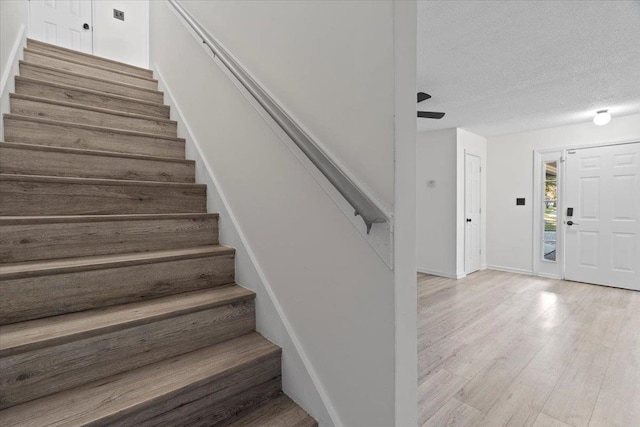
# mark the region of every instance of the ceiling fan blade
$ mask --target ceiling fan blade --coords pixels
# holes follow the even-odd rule
[[[446,113],[438,112],[434,112],[418,111],[417,113],[417,117],[421,118],[440,119],[444,117]]]
[[[417,95],[417,101],[418,103],[422,102],[431,98],[431,95],[428,94],[424,92],[418,92]]]

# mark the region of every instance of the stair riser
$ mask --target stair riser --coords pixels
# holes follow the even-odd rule
[[[0,236],[0,262],[9,263],[86,256],[92,256],[160,250],[177,249],[218,244],[218,226],[216,217],[176,219],[108,221],[100,222],[43,223],[12,225],[1,225],[2,229]]]
[[[111,61],[98,57],[85,55],[58,48],[55,46],[40,44],[29,39],[27,42],[27,48],[36,52],[40,52],[49,55],[54,55],[61,58],[93,65],[109,68],[116,70],[138,75],[142,77],[152,78],[153,74],[151,70],[146,70]]]
[[[163,121],[152,119],[122,116],[114,114],[96,111],[84,110],[86,109],[53,104],[26,99],[11,97],[10,104],[11,113],[21,115],[71,123],[77,123],[95,126],[109,127],[119,129],[149,133],[172,137],[177,137],[177,125],[175,122]]]
[[[0,409],[18,404],[159,361],[244,335],[255,329],[255,316],[254,301],[250,300],[179,316],[64,344],[6,357],[1,360],[0,383],[3,390],[0,401]]]
[[[0,283],[0,324],[4,324],[133,302],[174,294],[199,290],[234,282],[234,255],[221,255],[164,262],[59,274],[26,278],[5,280]]]
[[[93,178],[148,181],[195,183],[195,165],[191,163],[172,162],[80,154],[65,152],[44,151],[7,147],[0,143],[0,173],[49,176]]]
[[[109,81],[96,80],[94,76],[73,75],[61,70],[48,69],[25,63],[20,63],[20,75],[26,77],[83,88],[94,90],[116,95],[126,96],[156,103],[163,103],[163,94],[159,92],[146,90],[133,86],[127,86]]]
[[[104,130],[87,129],[62,125],[35,122],[4,117],[5,141],[73,148],[107,151],[131,154],[136,154],[183,159],[185,155],[185,145],[183,141],[162,139],[149,136],[138,136],[121,134]]]
[[[143,427],[173,427],[181,424],[181,420],[185,419],[189,420],[189,427],[195,427],[226,426],[229,418],[234,419],[233,415],[245,410],[250,410],[281,392],[281,378],[277,377],[243,391],[222,401],[214,397],[212,402],[206,397],[174,409],[170,412],[157,415],[148,420],[140,421],[136,426]]]
[[[127,84],[149,89],[157,90],[158,87],[157,82],[136,76],[123,74],[90,66],[69,62],[64,60],[24,51],[24,61],[39,65],[55,68],[61,70],[113,81]]]
[[[175,185],[159,186],[125,185],[79,184],[39,181],[23,181],[1,180],[0,185],[0,197],[3,202],[0,206],[0,215],[16,216],[64,215],[136,214],[173,213],[206,213],[206,187],[198,185]]]
[[[95,93],[88,93],[78,89],[57,87],[34,81],[27,81],[17,78],[15,93],[34,96],[66,102],[71,102],[84,105],[139,114],[169,119],[169,107],[159,104],[155,105],[142,103],[133,99],[121,99]]]
[[[202,426],[213,426],[241,410],[250,408],[262,402],[277,393],[281,388],[281,360],[279,352],[265,360],[244,367],[239,371],[221,378],[215,378],[210,382],[184,390],[168,399],[159,401],[120,417],[103,420],[99,423],[91,424],[96,426],[113,423],[121,427],[173,427],[177,425]]]

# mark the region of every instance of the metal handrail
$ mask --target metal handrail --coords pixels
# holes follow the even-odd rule
[[[249,75],[231,56],[195,19],[186,9],[175,0],[168,0],[169,2],[203,41],[220,61],[265,110],[272,118],[332,184],[338,191],[355,209],[355,216],[360,215],[365,223],[368,234],[373,223],[383,223],[389,220],[380,208],[361,191],[330,159],[318,146],[276,102]]]

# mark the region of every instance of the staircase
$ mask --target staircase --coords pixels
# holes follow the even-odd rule
[[[281,391],[281,349],[255,332],[254,293],[234,283],[234,249],[218,244],[218,215],[206,212],[206,186],[194,183],[194,161],[185,160],[184,146],[151,71],[28,39],[16,81],[16,93],[10,95],[11,113],[4,115],[5,141],[0,144],[0,409],[0,426],[23,426],[314,426],[318,424]]]

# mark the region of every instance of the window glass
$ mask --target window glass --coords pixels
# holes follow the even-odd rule
[[[544,225],[543,230],[543,259],[555,262],[556,258],[557,228],[557,161],[544,163],[544,188],[543,219]]]

